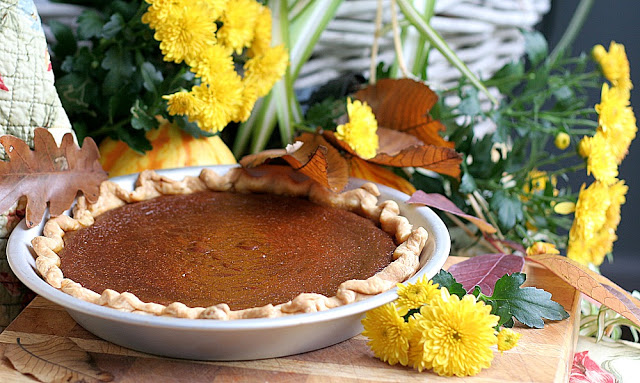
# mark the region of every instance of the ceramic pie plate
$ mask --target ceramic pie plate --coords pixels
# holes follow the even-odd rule
[[[66,294],[47,284],[36,272],[31,240],[42,233],[44,221],[39,226],[27,229],[24,219],[9,237],[7,255],[10,266],[18,278],[34,292],[51,301],[62,306],[78,324],[99,337],[119,345],[143,352],[169,357],[204,360],[247,360],[286,356],[323,348],[348,339],[362,332],[361,320],[365,312],[394,300],[397,296],[395,288],[389,291],[361,301],[325,311],[274,318],[247,319],[226,321],[161,317],[124,312],[86,302]],[[429,238],[421,256],[421,269],[408,281],[414,281],[423,274],[431,278],[442,268],[450,252],[450,238],[447,228],[438,216],[429,208],[412,206],[405,203],[410,196],[378,184],[381,193],[380,200],[392,199],[398,202],[402,214],[415,226],[422,226],[429,232]],[[179,180],[187,176],[198,176],[202,166],[158,171],[162,175]],[[137,174],[111,179],[123,187],[132,191]],[[232,166],[211,166],[217,173],[222,174],[229,170]],[[357,187],[366,181],[351,179],[348,187]]]

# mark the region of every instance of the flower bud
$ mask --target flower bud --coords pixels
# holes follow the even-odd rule
[[[567,133],[563,132],[561,132],[556,135],[554,142],[555,145],[558,149],[563,150],[567,148],[570,144],[570,137]]]

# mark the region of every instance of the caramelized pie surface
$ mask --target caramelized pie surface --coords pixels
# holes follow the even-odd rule
[[[225,302],[234,310],[287,302],[299,294],[311,292],[331,296],[342,282],[353,279],[366,279],[390,264],[395,246],[391,237],[368,219],[342,209],[320,206],[305,199],[266,194],[244,194],[225,192],[204,191],[185,195],[169,195],[122,206],[99,215],[91,226],[64,235],[64,248],[59,254],[64,275],[91,290],[100,292],[107,288],[122,292],[131,292],[144,301],[165,304],[180,302],[192,307],[205,307]]]

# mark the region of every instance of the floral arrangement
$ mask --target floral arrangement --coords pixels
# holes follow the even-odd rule
[[[67,74],[58,83],[64,106],[71,114],[78,135],[118,137],[141,152],[149,148],[142,134],[157,127],[156,115],[173,120],[185,131],[197,136],[221,132],[227,125],[238,126],[231,138],[236,156],[252,150],[240,163],[248,168],[279,158],[332,190],[340,190],[351,176],[365,178],[413,194],[411,202],[436,207],[452,233],[454,254],[468,256],[489,253],[521,259],[520,268],[493,280],[489,292],[473,285],[464,287],[445,271],[432,278],[398,286],[398,300],[368,313],[362,324],[374,355],[384,361],[450,376],[474,375],[491,365],[494,345],[501,352],[515,347],[520,336],[510,328],[515,320],[532,327],[543,327],[543,319],[562,320],[568,314],[545,294],[522,287],[524,257],[552,266],[557,260],[535,256],[565,254],[568,263],[585,273],[601,264],[611,253],[628,187],[618,177],[618,168],[638,130],[630,102],[631,78],[624,46],[612,42],[608,50],[598,44],[592,52],[597,69],[586,54],[570,58],[565,49],[584,21],[585,13],[577,14],[561,45],[550,52],[542,34],[524,31],[526,56],[505,66],[488,79],[479,79],[458,59],[409,0],[392,0],[412,27],[465,75],[456,86],[435,92],[426,85],[434,81],[407,72],[400,53],[393,63],[378,63],[374,43],[368,82],[359,76],[334,80],[301,102],[293,91],[293,82],[323,27],[329,22],[340,1],[332,1],[324,10],[320,1],[289,9],[277,1],[268,2],[271,8],[252,0],[166,1],[152,0],[135,6],[116,1],[102,10],[109,18],[88,10],[79,20],[78,35],[93,42],[92,48],[65,49],[63,37],[71,32],[56,26],[59,43],[53,52],[64,58],[59,68]],[[584,333],[619,336],[621,325],[630,326],[635,337],[639,322],[619,315],[604,306],[585,308]],[[518,311],[508,302],[522,301],[525,294],[533,306],[548,310],[532,318]],[[376,37],[385,30],[394,33],[397,53],[403,50],[396,18],[389,27],[376,20]],[[575,192],[568,181],[574,173],[585,171],[594,181]],[[601,88],[601,102],[594,107],[586,104],[586,89]],[[128,91],[133,104],[121,105],[119,90]],[[399,68],[403,79],[391,79],[390,67]],[[109,102],[96,105],[95,94],[101,94]],[[87,128],[99,120],[107,121],[95,130]],[[271,48],[272,37],[282,44]]]

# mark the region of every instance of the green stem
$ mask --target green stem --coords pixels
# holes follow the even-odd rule
[[[582,28],[591,10],[594,0],[581,0],[576,9],[569,24],[560,40],[551,53],[548,58],[548,62],[552,64],[554,63],[560,54],[565,52],[573,42]]]
[[[404,14],[406,19],[420,32],[424,35],[435,48],[439,50],[448,61],[454,66],[478,89],[483,92],[494,105],[498,105],[498,101],[488,90],[478,78],[455,53],[449,47],[439,34],[431,27],[425,17],[416,10],[409,0],[396,0],[399,7]]]

